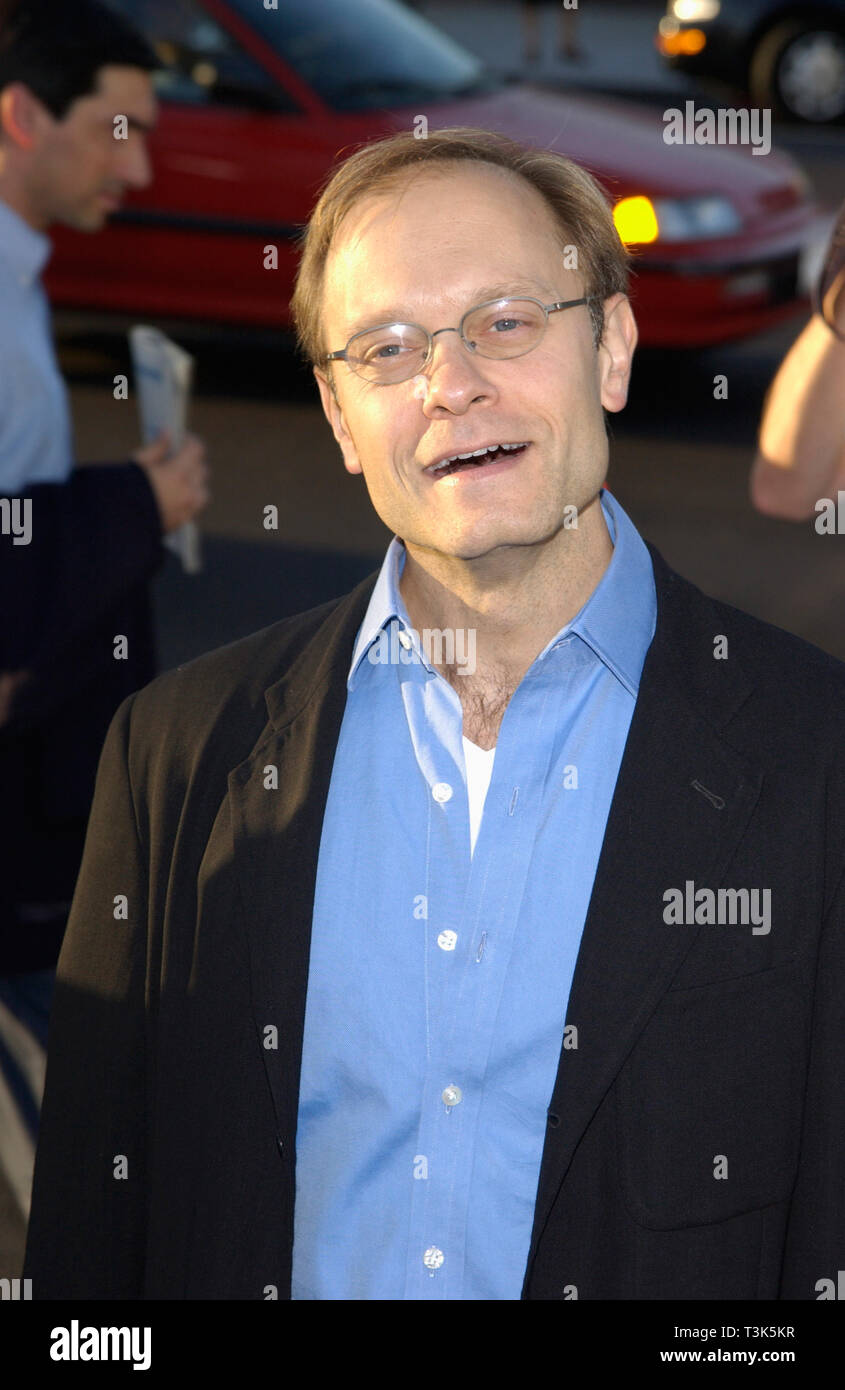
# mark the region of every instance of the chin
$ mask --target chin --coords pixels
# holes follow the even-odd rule
[[[531,546],[546,538],[537,529],[528,526],[518,527],[505,525],[472,534],[456,537],[450,548],[450,553],[456,558],[467,561],[481,558],[501,548]]]
[[[85,232],[99,231],[106,225],[109,215],[108,209],[101,206],[99,200],[93,204],[80,210],[74,215],[66,218],[66,224],[78,231]]]

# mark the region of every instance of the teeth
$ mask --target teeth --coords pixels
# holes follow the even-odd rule
[[[470,452],[457,454],[446,459],[436,466],[432,471],[440,471],[455,462],[481,456],[498,450],[513,451],[525,447],[525,444],[496,444]]]

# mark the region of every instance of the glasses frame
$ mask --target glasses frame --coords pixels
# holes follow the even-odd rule
[[[447,327],[430,332],[421,325],[409,322],[405,326],[419,329],[429,342],[423,362],[405,377],[398,378],[394,381],[380,382],[361,373],[349,360],[350,347],[356,339],[375,332],[382,328],[388,328],[401,321],[395,319],[360,330],[351,336],[342,350],[330,352],[323,358],[323,365],[327,366],[332,361],[343,360],[354,373],[371,384],[384,386],[401,384],[425,369],[431,361],[435,337],[444,332],[457,332],[469,353],[475,355],[477,350],[471,346],[464,334],[464,324],[469,317],[480,310],[500,303],[529,302],[538,306],[544,312],[544,326],[540,337],[530,347],[508,357],[498,358],[482,353],[477,354],[488,360],[513,360],[534,350],[543,339],[547,330],[549,314],[596,301],[600,296],[593,295],[545,304],[537,298],[526,295],[512,295],[491,299],[473,306],[463,315],[457,328]]]

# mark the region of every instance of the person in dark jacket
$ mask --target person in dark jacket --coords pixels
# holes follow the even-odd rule
[[[574,162],[479,130],[398,134],[358,149],[331,178],[309,223],[292,307],[342,459],[393,534],[381,568],[349,594],[181,666],[124,700],[107,734],[80,877],[61,954],[25,1266],[34,1299],[557,1300],[815,1300],[845,1264],[845,666],[815,648],[703,594],[665,564],[605,487],[610,450],[603,412],[623,409],[638,332],[627,293],[628,263],[603,190]]]
[[[152,177],[145,139],[158,114],[150,76],[159,61],[144,39],[113,11],[91,0],[80,0],[71,7],[55,0],[3,0],[0,4],[0,586],[0,1087],[7,1088],[5,1112],[20,1117],[18,1137],[0,1145],[18,1202],[26,1212],[40,1093],[37,1070],[20,1071],[19,1028],[29,1029],[36,1047],[45,1045],[53,975],[80,862],[99,752],[111,718],[124,697],[152,679],[156,669],[148,583],[163,559],[162,537],[196,515],[207,499],[204,445],[192,435],[172,457],[165,437],[120,463],[76,466],[67,394],[55,358],[41,273],[50,253],[49,228],[58,223],[91,233],[101,228],[127,191],[146,186]],[[126,118],[125,139],[116,136],[115,117]]]

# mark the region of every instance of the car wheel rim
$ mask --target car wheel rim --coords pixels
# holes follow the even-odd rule
[[[784,53],[779,67],[778,80],[784,104],[795,114],[809,120],[830,120],[845,113],[845,41],[837,34],[830,32],[817,32],[802,36],[794,41]]]

